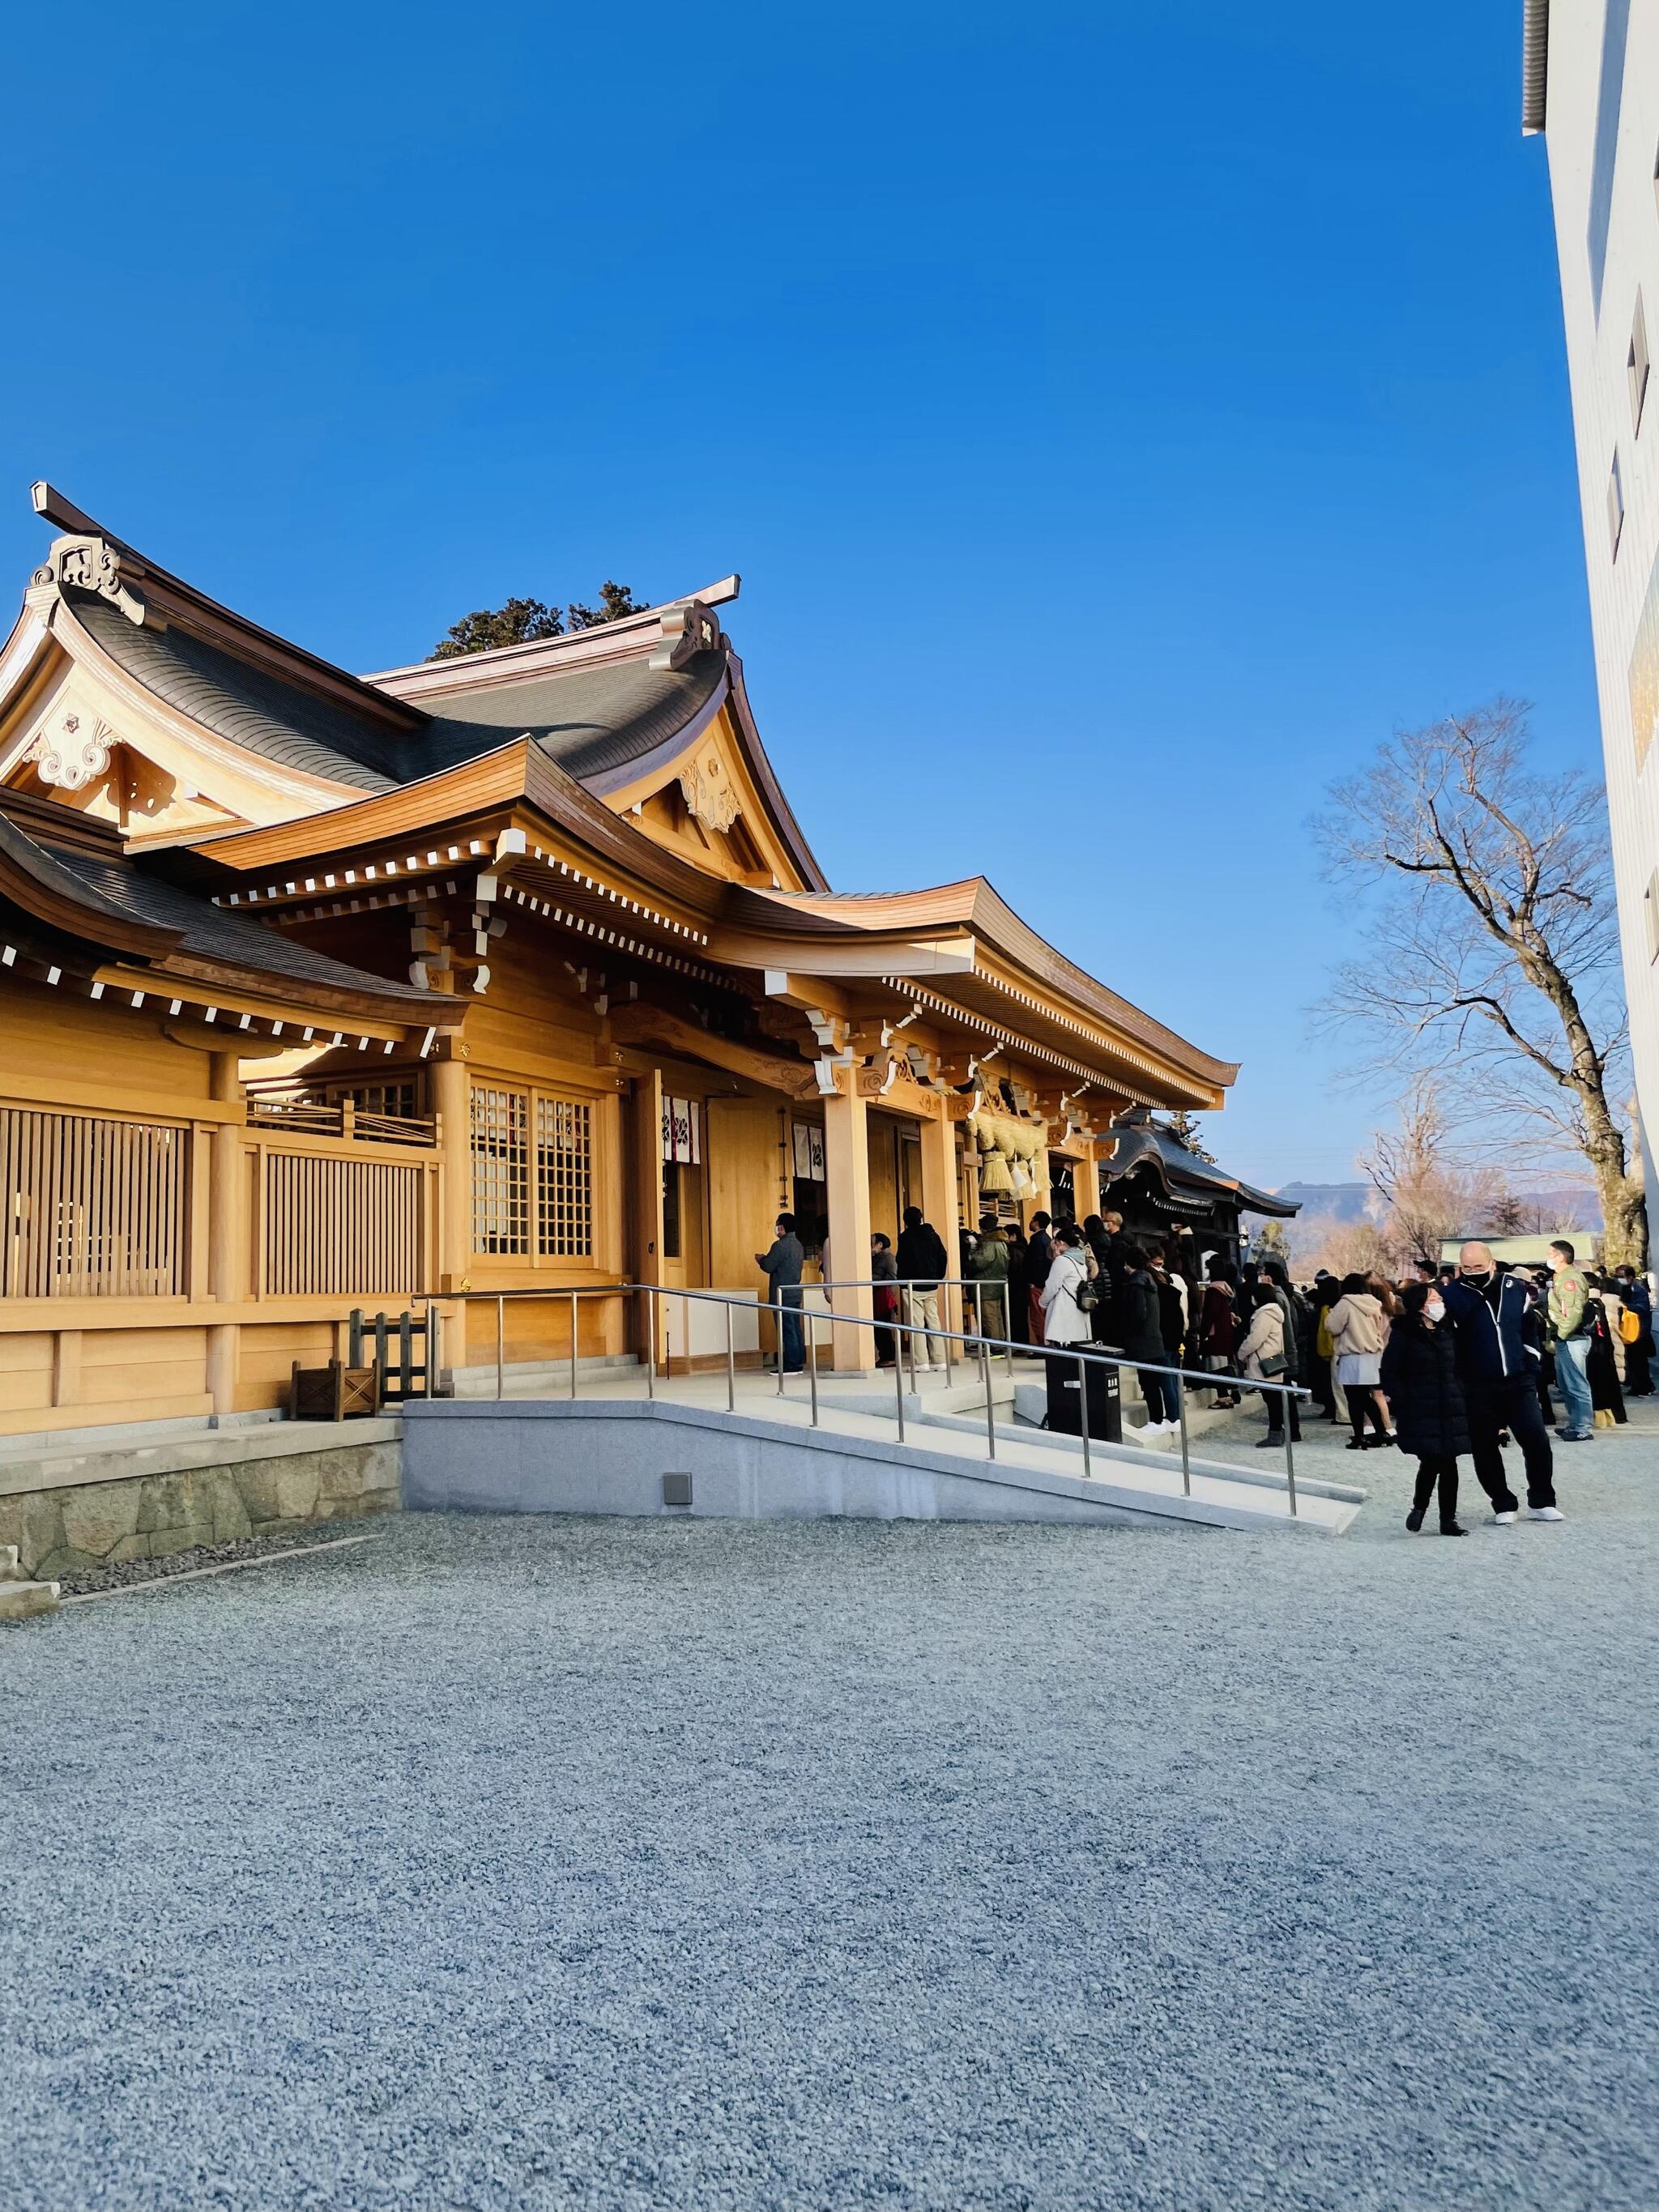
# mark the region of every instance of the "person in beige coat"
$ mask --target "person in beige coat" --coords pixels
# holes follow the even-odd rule
[[[1238,1347],[1237,1357],[1243,1373],[1249,1378],[1276,1380],[1283,1377],[1285,1367],[1285,1314],[1270,1285],[1257,1284],[1251,1292],[1253,1306],[1247,1331]]]
[[[1335,1380],[1342,1387],[1349,1409],[1353,1433],[1347,1449],[1360,1451],[1369,1447],[1364,1428],[1368,1417],[1376,1428],[1376,1443],[1382,1447],[1394,1441],[1380,1381],[1381,1356],[1388,1338],[1389,1322],[1381,1301],[1363,1274],[1356,1273],[1345,1279],[1341,1294],[1326,1318],[1335,1363]]]

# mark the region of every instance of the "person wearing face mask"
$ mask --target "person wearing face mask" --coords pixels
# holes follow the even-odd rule
[[[1471,1443],[1464,1394],[1459,1375],[1455,1331],[1446,1323],[1443,1297],[1437,1285],[1419,1279],[1401,1291],[1401,1308],[1381,1358],[1382,1387],[1391,1407],[1400,1448],[1418,1457],[1419,1468],[1407,1528],[1414,1534],[1421,1529],[1430,1502],[1438,1492],[1440,1534],[1459,1537],[1466,1533],[1456,1522],[1457,1455],[1470,1449]]]
[[[1533,1291],[1518,1276],[1498,1273],[1488,1246],[1473,1241],[1461,1248],[1458,1278],[1442,1291],[1447,1318],[1454,1328],[1475,1476],[1492,1504],[1495,1523],[1510,1526],[1518,1517],[1518,1503],[1505,1478],[1501,1438],[1506,1429],[1521,1448],[1526,1471],[1528,1518],[1553,1522],[1565,1519],[1554,1499],[1552,1449],[1539,1407],[1536,1380],[1540,1358],[1538,1306]]]

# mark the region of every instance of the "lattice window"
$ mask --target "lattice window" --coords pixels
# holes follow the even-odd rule
[[[527,1133],[530,1100],[525,1092],[476,1085],[471,1094],[474,1249],[482,1253],[527,1255],[530,1249],[529,1191]]]
[[[593,1245],[592,1107],[589,1103],[547,1095],[537,1097],[538,1252],[544,1257],[591,1258]]]
[[[333,1102],[349,1097],[357,1111],[369,1115],[414,1118],[423,1111],[418,1080],[412,1079],[347,1085],[340,1088],[327,1086],[327,1095]]]
[[[189,1133],[179,1127],[75,1114],[0,1107],[0,1296],[20,1297],[182,1296],[186,1292]]]

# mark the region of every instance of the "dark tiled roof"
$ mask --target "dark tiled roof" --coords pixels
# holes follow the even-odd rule
[[[724,676],[727,661],[722,651],[696,654],[682,670],[653,670],[643,658],[573,668],[567,673],[545,672],[516,684],[465,690],[459,675],[455,692],[428,698],[434,721],[428,744],[431,768],[454,764],[528,732],[542,750],[579,781],[597,777],[640,761],[675,738],[710,704]]]
[[[64,846],[41,845],[52,862],[77,879],[96,900],[143,921],[182,933],[179,952],[199,959],[352,993],[371,990],[381,996],[427,1004],[427,996],[405,981],[394,981],[343,963],[283,935],[275,929],[216,907],[198,894],[174,884],[122,856],[108,857]]]
[[[426,771],[420,750],[424,732],[404,737],[369,719],[249,664],[175,625],[162,630],[137,627],[109,602],[92,593],[65,592],[75,615],[106,653],[153,695],[228,741],[281,765],[372,793],[383,793]]]
[[[1100,1163],[1103,1182],[1109,1183],[1147,1166],[1166,1184],[1188,1194],[1200,1194],[1277,1218],[1290,1218],[1299,1210],[1296,1203],[1284,1202],[1227,1174],[1223,1169],[1188,1151],[1171,1133],[1157,1124],[1146,1121],[1117,1124],[1113,1132],[1115,1140],[1112,1155]]]
[[[137,627],[109,602],[92,593],[66,592],[76,615],[106,652],[149,692],[226,739],[276,763],[376,794],[483,755],[525,733],[578,781],[626,768],[672,740],[710,703],[726,672],[725,652],[699,653],[682,671],[653,670],[643,658],[544,672],[516,684],[470,688],[463,668],[423,726],[403,735],[341,701],[328,699],[242,660],[175,623],[162,630]]]

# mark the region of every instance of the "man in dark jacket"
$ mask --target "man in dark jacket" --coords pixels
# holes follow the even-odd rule
[[[1032,1216],[1024,1265],[1029,1340],[1033,1346],[1042,1346],[1046,1336],[1046,1317],[1040,1301],[1054,1260],[1054,1245],[1050,1236],[1051,1215],[1041,1209]]]
[[[800,1372],[805,1364],[801,1283],[805,1255],[793,1214],[786,1212],[776,1217],[775,1242],[767,1253],[756,1255],[757,1265],[769,1279],[768,1302],[777,1307],[780,1324],[780,1358],[784,1373]]]
[[[1553,1483],[1553,1453],[1538,1401],[1539,1326],[1534,1293],[1518,1276],[1498,1271],[1492,1254],[1486,1244],[1474,1241],[1461,1249],[1458,1279],[1443,1285],[1446,1317],[1455,1328],[1460,1371],[1463,1381],[1474,1473],[1501,1526],[1516,1522],[1519,1504],[1505,1477],[1500,1437],[1506,1428],[1521,1447],[1526,1470],[1528,1517],[1559,1521]]]
[[[942,1240],[923,1217],[920,1207],[906,1207],[896,1255],[897,1279],[904,1285],[905,1319],[915,1328],[936,1331],[940,1326],[938,1297],[939,1285],[948,1273],[948,1260]],[[926,1334],[910,1339],[913,1364],[946,1365],[943,1343],[935,1359],[935,1338]]]
[[[1124,1285],[1127,1272],[1123,1256],[1127,1249],[1122,1213],[1112,1209],[1101,1217],[1090,1217],[1098,1224],[1097,1235],[1090,1239],[1100,1272],[1102,1292],[1092,1316],[1092,1335],[1097,1343],[1121,1346],[1124,1321]]]

